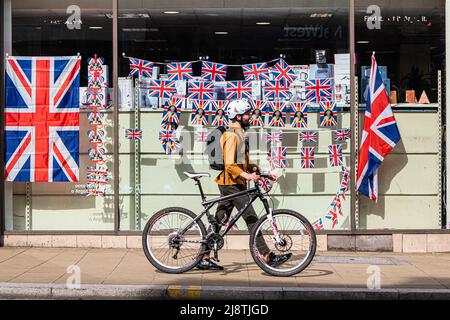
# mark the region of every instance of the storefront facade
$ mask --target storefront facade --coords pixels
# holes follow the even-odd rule
[[[102,164],[108,173],[101,194],[87,194],[88,168],[95,166],[92,156],[92,111],[80,101],[79,160],[79,182],[2,182],[2,217],[0,225],[5,245],[130,247],[139,247],[139,235],[148,219],[159,209],[170,206],[184,206],[196,212],[201,211],[200,197],[194,183],[183,175],[183,171],[210,172],[214,177],[218,172],[209,169],[204,153],[204,142],[196,140],[195,129],[190,124],[191,102],[184,97],[178,131],[185,153],[168,155],[159,139],[166,101],[150,99],[148,83],[130,74],[130,57],[154,62],[151,77],[165,79],[168,63],[191,61],[194,77],[200,77],[203,60],[227,65],[226,81],[242,81],[242,65],[263,62],[273,65],[280,56],[300,74],[306,65],[309,79],[319,79],[319,71],[334,79],[333,97],[336,103],[336,125],[331,128],[321,125],[320,107],[312,105],[308,112],[307,129],[319,134],[313,145],[316,157],[314,169],[306,169],[301,166],[298,130],[283,129],[283,147],[287,147],[286,166],[279,181],[269,193],[275,207],[297,210],[319,225],[319,250],[338,248],[398,251],[450,251],[450,242],[446,210],[446,124],[445,68],[447,7],[445,1],[396,1],[286,1],[200,1],[98,1],[94,4],[86,1],[45,1],[41,2],[2,0],[3,31],[1,42],[5,56],[81,56],[80,88],[89,86],[88,59],[96,55],[104,59],[105,97],[110,106],[102,109]],[[359,142],[365,107],[364,93],[367,77],[363,67],[369,65],[374,50],[379,66],[386,67],[383,74],[402,139],[382,163],[379,174],[379,199],[376,203],[357,193],[355,186]],[[342,168],[328,163],[329,146],[336,145],[337,130],[350,129],[351,139],[340,142],[344,166],[350,173],[350,186],[341,202],[343,211],[335,219],[329,218],[328,209],[342,182]],[[251,155],[264,166],[268,150],[264,138],[267,127],[251,129],[257,142]],[[246,225],[242,220],[229,238],[228,248],[246,248]],[[205,179],[202,184],[208,197],[219,195],[213,179]],[[142,140],[129,140],[125,133],[127,129],[142,129]],[[2,58],[2,122],[5,128],[4,105],[5,70]],[[252,99],[262,100],[264,88],[252,87]],[[325,62],[317,60],[320,53],[324,54]],[[262,208],[257,203],[255,212],[262,213]],[[2,158],[2,170],[7,166]]]

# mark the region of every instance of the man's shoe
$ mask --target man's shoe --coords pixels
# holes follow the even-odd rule
[[[292,256],[292,253],[277,255],[272,252],[271,252],[269,256],[269,261],[266,263],[271,267],[276,267],[284,263],[289,260]]]
[[[224,270],[223,266],[221,266],[217,264],[209,259],[202,259],[197,265],[196,267],[201,270]]]

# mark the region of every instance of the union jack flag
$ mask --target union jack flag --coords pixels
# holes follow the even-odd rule
[[[317,142],[317,132],[309,131],[302,131],[300,132],[299,133],[299,141],[302,142]]]
[[[271,148],[271,154],[270,159],[271,165],[273,169],[278,168],[285,168],[286,166],[286,153],[287,147],[275,146]]]
[[[335,132],[335,140],[336,142],[349,140],[351,137],[351,132],[349,128],[345,128],[347,129],[337,130]]]
[[[333,230],[335,226],[338,222],[338,216],[336,212],[332,207],[329,211],[328,214],[324,217],[331,220],[332,222],[332,228]]]
[[[273,185],[271,180],[267,178],[261,178],[257,181],[259,188],[263,189],[266,192],[268,192],[272,189]]]
[[[195,141],[204,142],[206,141],[208,133],[206,129],[202,128],[196,128],[194,132],[195,132]]]
[[[263,88],[264,95],[264,99],[277,99],[279,98],[284,99],[288,99],[290,98],[290,94],[289,87],[283,84],[282,82],[278,81],[271,81],[267,80],[265,81],[265,85]]]
[[[181,145],[178,140],[172,141],[169,140],[165,141],[162,140],[161,142],[164,150],[166,154],[171,154],[177,151],[177,150],[181,149]]]
[[[343,166],[343,162],[342,145],[330,145],[329,147],[328,145],[329,155],[329,166],[334,167],[339,166]]]
[[[213,119],[212,126],[227,126],[229,125],[229,121],[228,116],[226,109],[228,105],[229,101],[225,100],[211,100],[210,108]],[[223,111],[218,111],[221,110]]]
[[[254,64],[250,64],[242,65],[243,73],[246,81],[247,80],[258,80],[256,81],[264,80],[268,80],[269,78],[269,69],[266,63],[256,63]]]
[[[178,124],[179,124],[180,112],[181,107],[183,102],[183,99],[175,98],[173,97],[169,100],[168,100],[165,106],[161,123]]]
[[[360,192],[376,202],[378,197],[378,168],[384,159],[394,147],[400,139],[400,135],[394,115],[389,104],[389,100],[378,68],[376,60],[374,55],[372,55],[372,61],[369,82],[365,116],[358,162],[357,184],[357,188]]]
[[[167,124],[162,126],[161,126],[159,134],[159,139],[164,142],[171,141],[176,141],[177,139],[176,131],[172,125]]]
[[[307,102],[318,103],[322,101],[332,101],[332,93],[333,83],[332,79],[329,78],[327,79],[305,80],[305,93]]]
[[[249,98],[249,100],[252,96],[252,81],[228,81],[227,84],[227,99],[230,100],[234,99]]]
[[[168,79],[171,80],[187,80],[192,79],[192,73],[193,75],[192,66],[192,62],[180,62],[176,63],[169,63],[166,65],[167,69]]]
[[[5,120],[5,181],[53,182],[51,181],[78,181],[79,177],[79,74],[81,59],[76,57],[11,57],[6,59],[6,78],[5,83],[6,97]]]
[[[140,59],[133,58],[129,58],[130,66],[130,75],[135,75],[147,77],[151,77],[152,76],[153,68],[154,63],[152,62]]]
[[[290,117],[290,126],[294,128],[306,128],[307,126],[307,120],[308,114],[307,103],[297,102],[293,102],[289,103],[291,108]]]
[[[284,127],[286,122],[286,110],[287,108],[286,103],[279,101],[276,102],[268,101],[267,104],[270,107],[269,114],[270,119],[269,124],[270,127]]]
[[[214,89],[214,83],[212,82],[188,82],[188,98],[190,99],[205,100],[211,100],[213,99]]]
[[[129,140],[142,140],[142,130],[138,129],[133,129],[129,128],[131,129],[125,129],[125,138]]]
[[[279,59],[279,60],[275,65],[270,68],[271,71],[274,75],[274,79],[275,81],[279,81],[283,83],[288,86],[291,83],[295,80],[296,76],[295,72],[291,69],[284,59]]]
[[[327,101],[326,102],[322,101],[320,103],[319,101],[320,109],[320,126],[330,127],[335,126],[337,125],[336,108],[336,103]]]
[[[190,121],[191,125],[196,126],[207,126],[208,124],[208,120],[210,101],[206,100],[193,100],[192,103],[192,111]]]
[[[323,224],[322,218],[320,218],[314,222],[313,223],[313,228],[316,230],[323,230],[324,227]]]
[[[264,133],[265,141],[269,143],[281,143],[282,141],[283,133],[280,131],[276,132],[266,132]]]
[[[264,121],[267,101],[257,100],[250,100],[250,104],[251,104],[253,109],[251,115],[250,121],[250,125],[255,126],[261,127],[264,126]]]
[[[300,151],[300,160],[301,168],[314,168],[314,147],[302,147]]]
[[[150,79],[148,88],[149,96],[150,97],[167,98],[171,98],[171,96],[175,93],[176,93],[175,81],[157,80]]]
[[[206,61],[202,61],[202,78],[203,80],[212,81],[226,81],[227,67],[227,65],[211,62]]]

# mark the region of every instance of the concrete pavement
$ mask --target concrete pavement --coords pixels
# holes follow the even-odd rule
[[[225,271],[201,271],[195,269],[180,275],[165,274],[154,269],[140,249],[20,248],[6,247],[0,249],[0,298],[19,297],[54,298],[60,297],[111,298],[215,298],[226,297],[233,291],[233,297],[244,299],[253,297],[270,298],[355,297],[398,299],[408,297],[420,296],[426,298],[438,297],[450,299],[450,253],[430,254],[370,253],[362,252],[327,252],[319,253],[311,265],[300,274],[286,278],[273,277],[266,274],[256,266],[247,250],[225,250],[220,252],[221,264],[225,267]],[[66,284],[76,283],[78,270],[81,289],[69,290]],[[372,287],[379,288],[374,290],[368,289],[368,282]]]

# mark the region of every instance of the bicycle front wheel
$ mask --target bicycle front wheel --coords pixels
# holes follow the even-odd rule
[[[176,274],[185,272],[196,266],[201,259],[206,247],[202,242],[206,236],[206,229],[201,220],[195,221],[196,215],[191,211],[183,208],[175,207],[170,207],[158,211],[147,223],[143,232],[142,242],[145,255],[152,265],[163,272]],[[185,233],[181,234],[181,231],[188,227],[190,226]]]
[[[297,212],[290,210],[283,209],[273,211],[273,217],[275,225],[278,230],[280,238],[277,240],[272,225],[267,216],[261,217],[254,227],[250,237],[250,250],[255,263],[262,269],[269,274],[276,276],[291,276],[300,272],[306,268],[311,262],[314,257],[316,250],[316,236],[313,228],[307,219]],[[277,255],[285,254],[289,255],[289,260],[277,266],[271,265],[265,261],[263,255],[266,250],[264,242],[271,252]]]

